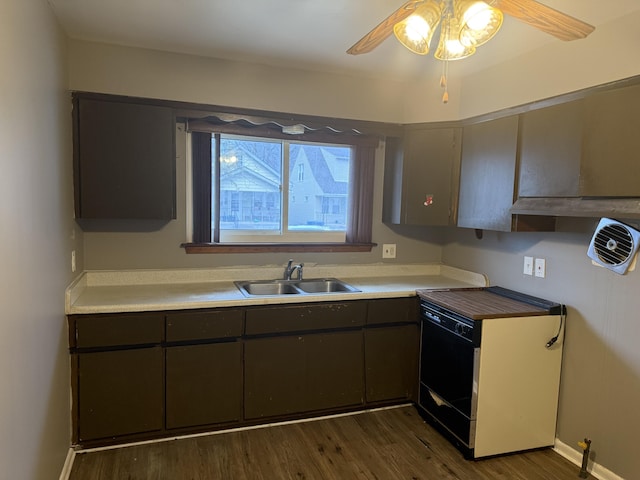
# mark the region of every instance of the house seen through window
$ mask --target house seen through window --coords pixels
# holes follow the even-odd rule
[[[218,224],[220,242],[236,242],[345,241],[349,208],[350,165],[352,161],[352,150],[351,146],[286,141],[221,134],[219,144],[219,152],[216,152],[217,141],[212,140],[212,163],[219,162],[219,179],[216,173],[217,169],[212,167],[212,185],[218,184],[218,189],[212,187],[212,206],[218,204],[219,208],[213,208],[211,225],[213,234]]]

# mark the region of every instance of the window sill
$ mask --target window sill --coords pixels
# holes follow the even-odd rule
[[[296,252],[325,252],[329,253],[350,252],[370,252],[373,247],[378,245],[374,243],[239,243],[235,244],[223,243],[185,243],[181,245],[187,254],[208,254],[231,253],[247,253]]]

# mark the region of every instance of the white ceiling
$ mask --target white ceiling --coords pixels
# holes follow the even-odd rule
[[[439,62],[432,57],[422,57],[410,53],[391,36],[373,52],[357,56],[347,55],[346,50],[402,4],[405,0],[48,0],[65,31],[71,38],[219,58],[306,69],[343,72],[380,76],[415,77],[440,67]],[[456,65],[462,75],[508,60],[522,53],[559,40],[506,16],[503,27],[496,37],[480,48],[474,56]],[[594,25],[597,33],[598,26],[640,9],[640,0],[543,0],[544,4]]]

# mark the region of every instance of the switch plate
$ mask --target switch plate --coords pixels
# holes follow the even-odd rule
[[[383,247],[382,258],[396,258],[396,244],[383,244]]]
[[[546,272],[546,263],[545,259],[541,258],[536,258],[535,261],[535,275],[536,277],[545,278]]]
[[[533,275],[534,265],[534,258],[530,256],[524,256],[523,274],[532,276]]]

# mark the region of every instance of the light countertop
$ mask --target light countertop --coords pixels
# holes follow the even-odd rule
[[[151,311],[313,302],[413,296],[417,289],[487,286],[488,282],[484,275],[443,265],[425,265],[370,264],[366,265],[304,265],[304,279],[335,277],[357,288],[361,292],[245,297],[232,282],[244,280],[264,280],[282,278],[283,266],[244,267],[201,269],[103,271],[84,271],[65,291],[65,308],[67,314],[84,314]]]

